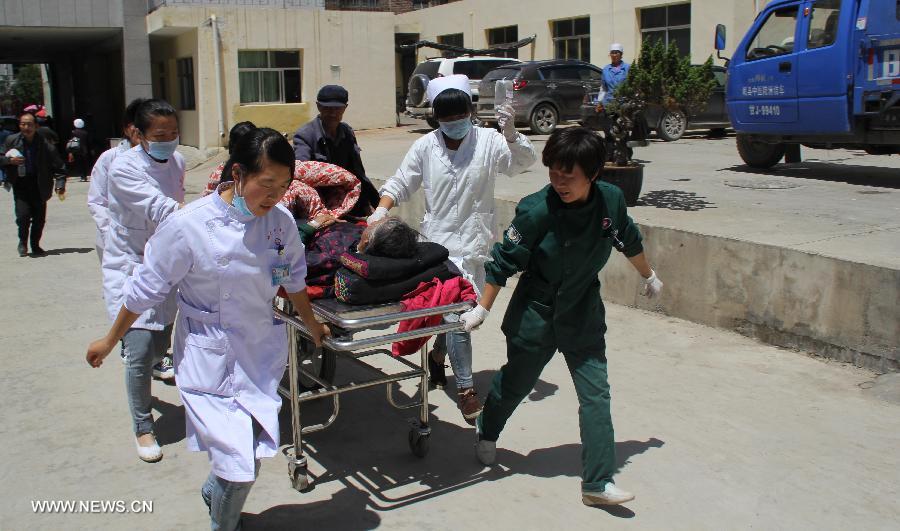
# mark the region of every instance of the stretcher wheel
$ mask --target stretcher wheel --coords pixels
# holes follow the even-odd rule
[[[316,375],[325,382],[332,383],[334,379],[336,368],[336,355],[334,351],[324,348],[316,349],[313,343],[307,339],[303,337],[298,332],[297,343],[299,349],[298,356],[298,363],[301,368],[310,373]],[[310,379],[301,375],[298,379],[298,384],[300,392],[304,392],[319,389],[321,386]]]
[[[408,436],[408,440],[410,448],[413,454],[420,458],[424,458],[427,455],[430,448],[430,434],[423,434],[415,429],[411,429]]]

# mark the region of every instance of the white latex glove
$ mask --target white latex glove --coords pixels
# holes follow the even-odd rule
[[[371,225],[372,224],[384,218],[388,215],[388,209],[384,207],[379,206],[367,219],[367,224]]]
[[[658,278],[654,270],[651,269],[651,276],[645,280],[641,289],[640,294],[649,298],[653,298],[659,296],[663,287],[663,283]]]
[[[518,136],[518,133],[515,127],[514,116],[514,110],[509,104],[504,104],[499,107],[496,112],[498,126],[503,134],[507,141],[512,142],[516,140]]]
[[[464,325],[464,329],[466,332],[470,332],[480,326],[489,315],[490,311],[479,305],[476,306],[460,315],[460,320]]]

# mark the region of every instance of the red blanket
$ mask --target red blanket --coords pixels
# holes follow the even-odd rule
[[[413,291],[405,296],[401,302],[402,310],[407,311],[426,308],[432,308],[463,301],[475,301],[477,297],[472,285],[466,280],[460,277],[455,277],[445,281],[435,278],[429,282],[423,282]],[[428,317],[406,320],[399,323],[398,332],[413,330],[439,325],[442,321],[442,314]],[[392,352],[393,356],[407,355],[415,352],[431,338],[429,336],[397,342],[392,345]]]

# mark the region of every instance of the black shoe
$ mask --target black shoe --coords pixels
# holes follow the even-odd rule
[[[20,257],[24,257],[27,256],[27,248],[25,244],[23,243],[19,243],[17,249]]]
[[[448,382],[446,377],[444,365],[435,361],[430,351],[428,355],[429,379],[429,383],[432,388],[439,389],[444,389]]]
[[[42,249],[39,245],[32,245],[32,254],[33,256],[42,257],[47,255],[46,251]]]

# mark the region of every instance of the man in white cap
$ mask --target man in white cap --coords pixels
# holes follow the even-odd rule
[[[371,224],[385,217],[394,205],[409,200],[420,187],[425,192],[425,216],[420,228],[425,237],[446,247],[453,262],[480,293],[485,283],[485,265],[494,239],[494,185],[499,172],[513,177],[536,162],[536,154],[531,142],[514,128],[512,108],[503,107],[498,112],[498,124],[502,133],[490,128],[474,127],[471,120],[472,104],[468,78],[462,74],[431,79],[427,87],[427,97],[431,102],[439,128],[424,135],[413,144],[396,173],[382,186],[378,208],[367,220]],[[458,405],[468,423],[472,424],[482,408],[475,392],[472,376],[472,350],[470,334],[464,331],[447,333],[444,339],[439,338],[429,360],[432,384],[438,387],[446,384],[443,366],[444,352],[449,355],[458,391]]]
[[[85,129],[85,123],[82,119],[78,118],[73,121],[74,128],[71,133],[71,136],[66,145],[67,159],[67,163],[70,170],[74,170],[74,173],[79,176],[81,182],[88,182],[87,176],[90,172],[90,141],[88,132]]]
[[[606,92],[602,103],[606,104],[611,100],[616,87],[626,79],[631,64],[622,61],[624,46],[620,43],[612,43],[610,47],[609,55],[611,60],[611,63],[603,67],[603,80]]]

